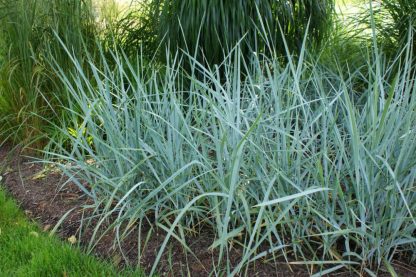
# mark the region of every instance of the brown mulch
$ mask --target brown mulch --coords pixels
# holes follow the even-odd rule
[[[58,235],[65,240],[74,235],[78,237],[81,231],[81,246],[87,245],[92,235],[92,228],[81,228],[80,220],[91,215],[92,211],[86,210],[82,207],[92,203],[76,185],[70,182],[57,171],[51,170],[45,172],[44,167],[19,154],[19,149],[3,145],[0,149],[0,174],[3,178],[2,183],[11,196],[15,198],[28,217],[38,222],[46,232],[51,230],[69,210],[74,209],[65,219],[59,227]],[[157,268],[158,274],[162,276],[208,276],[213,269],[213,264],[217,263],[217,253],[208,249],[213,241],[213,236],[208,233],[203,233],[187,239],[188,245],[196,257],[186,253],[181,245],[172,238]],[[113,246],[114,233],[109,233],[103,236],[94,249],[94,255],[111,261],[118,266],[139,264],[146,272],[150,271],[159,249],[165,237],[165,233],[159,230],[153,229],[151,239],[147,242],[146,247],[139,252],[137,241],[139,236],[143,241],[151,228],[147,224],[140,231],[136,230],[121,245],[122,253],[119,246]],[[310,276],[306,268],[299,266],[289,266],[285,261],[269,263],[259,262],[243,273],[247,276]],[[395,269],[402,276],[416,276],[416,270],[396,261]],[[243,252],[236,248],[228,257],[232,262],[237,263]],[[331,276],[354,276],[350,273],[343,272]]]

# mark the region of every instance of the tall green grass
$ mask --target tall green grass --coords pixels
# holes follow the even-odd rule
[[[40,147],[44,143],[39,140],[50,131],[42,118],[59,117],[58,106],[65,102],[65,95],[58,79],[46,62],[52,58],[59,60],[62,67],[69,72],[72,65],[67,55],[56,38],[57,33],[70,49],[81,61],[83,50],[90,39],[94,41],[94,32],[90,1],[68,0],[45,1],[35,0],[0,0],[0,31],[4,48],[0,72],[0,123],[2,127],[0,131],[0,138],[23,144],[31,143],[35,147]]]
[[[372,39],[371,32],[375,34],[380,46],[384,48],[384,52],[393,56],[396,54],[398,48],[402,48],[406,44],[410,43],[414,49],[416,46],[416,40],[412,35],[409,42],[409,33],[414,33],[416,26],[416,2],[412,0],[391,0],[369,1],[364,0],[350,1],[341,1],[339,6],[343,7],[341,3],[348,3],[353,13],[345,16],[356,25],[358,30],[350,30],[351,35],[363,35],[368,38]],[[366,28],[363,31],[362,27]]]
[[[120,20],[117,29],[119,39],[126,52],[141,50],[149,56],[153,56],[155,51],[161,44],[161,59],[165,58],[165,46],[168,46],[174,55],[178,49],[195,55],[200,62],[211,66],[221,63],[226,55],[236,43],[245,37],[241,50],[246,55],[252,55],[253,50],[266,52],[270,55],[285,55],[284,39],[292,52],[300,50],[305,32],[309,33],[310,42],[318,43],[325,39],[332,27],[332,18],[334,11],[334,0],[324,0],[320,1],[302,0],[287,1],[230,0],[226,1],[218,0],[191,0],[187,1],[175,0],[133,0],[133,9]],[[269,45],[273,45],[273,49],[278,53],[270,53]],[[267,33],[267,38],[262,35]]]
[[[403,58],[399,65],[386,61],[378,51],[371,52],[365,69],[369,76],[358,91],[354,85],[359,70],[343,75],[343,71],[332,71],[322,66],[302,49],[296,61],[288,55],[288,64],[282,67],[278,60],[259,55],[249,61],[237,46],[223,63],[223,68],[208,69],[191,57],[178,55],[162,69],[144,70],[140,65],[140,56],[134,64],[122,54],[115,52],[110,62],[103,57],[99,64],[90,63],[93,80],[86,77],[86,71],[75,56],[70,55],[78,72],[69,76],[59,64],[54,64],[71,100],[67,110],[73,117],[59,126],[69,147],[62,147],[63,141],[52,141],[47,155],[94,201],[98,219],[90,247],[94,247],[103,229],[116,229],[117,240],[122,240],[133,229],[146,221],[167,232],[152,269],[153,274],[169,240],[177,240],[186,247],[185,238],[202,229],[210,230],[216,238],[211,247],[218,250],[219,258],[215,266],[228,275],[241,274],[250,263],[262,260],[285,259],[308,265],[315,274],[334,272],[343,268],[358,273],[374,276],[390,266],[393,259],[400,256],[416,257],[416,190],[416,98],[411,48],[408,44],[400,54]],[[237,264],[231,264],[228,256],[233,244],[241,246],[244,252]],[[191,71],[182,72],[182,63],[192,64]]]
[[[411,0],[382,0],[381,3],[381,14],[384,15],[384,20],[381,18],[380,27],[380,32],[384,41],[387,43],[387,47],[396,46],[400,46],[408,42],[408,37],[409,31],[414,31],[416,27],[416,2]],[[416,40],[412,36],[412,47],[415,48],[416,46]],[[391,20],[385,20],[386,17],[385,15]]]
[[[134,58],[140,52],[146,60],[152,60],[157,54],[156,49],[159,47],[163,40],[159,40],[157,33],[159,21],[159,17],[155,13],[156,6],[150,2],[153,0],[141,0],[139,1],[131,1],[130,6],[127,8],[119,10],[117,14],[109,23],[110,27],[104,32],[105,36],[103,39],[104,44],[107,49],[122,49],[124,53]]]

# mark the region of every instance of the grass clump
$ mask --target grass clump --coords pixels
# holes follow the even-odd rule
[[[207,68],[189,55],[178,55],[163,68],[144,71],[139,62],[133,64],[123,54],[114,53],[111,62],[103,58],[99,64],[91,63],[94,80],[87,79],[81,65],[74,59],[78,72],[70,77],[57,64],[56,69],[72,98],[69,108],[73,119],[58,126],[72,147],[64,149],[60,140],[50,144],[60,151],[48,153],[95,203],[100,221],[94,228],[100,229],[111,216],[117,218],[110,227],[116,229],[120,241],[142,222],[151,222],[168,233],[153,266],[153,273],[169,239],[176,239],[186,247],[186,237],[207,228],[216,236],[211,248],[217,249],[220,257],[217,267],[232,275],[243,272],[247,266],[260,259],[292,259],[328,273],[344,268],[360,274],[377,274],[397,256],[416,257],[415,221],[416,137],[414,130],[416,119],[416,99],[411,48],[409,43],[401,52],[402,58],[388,63],[379,51],[373,50],[369,53],[364,78],[360,70],[347,73],[330,70],[308,55],[304,46],[296,61],[288,54],[288,65],[281,66],[280,60],[259,55],[249,61],[237,46],[223,63],[223,68]],[[244,254],[237,264],[231,265],[228,257],[232,245],[241,245]],[[188,75],[182,69],[182,63],[193,65]],[[98,236],[91,241],[91,248],[99,240]],[[360,87],[354,84],[360,77]],[[84,180],[92,187],[84,187]]]
[[[380,13],[380,18],[378,21],[378,31],[380,32],[381,42],[385,44],[386,48],[400,47],[408,42],[409,32],[414,32],[416,28],[416,2],[411,0],[382,0],[379,7],[375,7],[376,13]],[[413,35],[411,42],[413,48],[416,48],[416,41]]]
[[[55,237],[51,237],[41,231],[37,225],[29,222],[11,199],[7,197],[3,189],[0,189],[0,276],[112,276],[144,276],[140,270],[130,270],[118,271],[115,267],[108,263],[86,254],[82,253],[78,248],[62,242],[58,241]]]
[[[91,13],[91,4],[89,0],[84,1],[74,0],[41,1],[33,0],[14,0],[10,1],[0,0],[0,28],[2,52],[0,74],[0,123],[3,127],[0,131],[0,139],[28,145],[38,148],[44,146],[44,138],[51,134],[51,130],[43,118],[56,118],[62,115],[58,108],[65,104],[65,94],[62,93],[63,89],[48,64],[47,60],[56,59],[69,73],[71,64],[66,53],[62,50],[56,37],[57,34],[77,56],[81,61],[84,47],[94,38],[94,31]]]
[[[200,62],[213,66],[222,62],[225,56],[235,44],[245,37],[244,43],[241,44],[241,50],[246,55],[252,55],[253,50],[260,51],[270,54],[285,55],[284,39],[291,51],[298,52],[301,47],[305,32],[309,34],[310,42],[318,44],[326,38],[331,28],[332,19],[334,12],[334,0],[313,1],[309,0],[284,1],[232,0],[227,1],[217,0],[192,0],[188,1],[174,0],[155,0],[133,1],[134,8],[119,21],[118,28],[119,40],[127,53],[134,48],[144,51],[146,55],[151,57],[160,45],[160,56],[163,61],[166,47],[170,48],[173,56],[179,49],[196,56]],[[276,52],[271,52],[266,43],[273,45]],[[267,39],[261,34],[267,32]]]
[[[146,0],[141,11],[129,13],[120,21],[109,24],[112,37],[96,45],[99,53],[89,54],[83,43],[72,46],[58,31],[53,36],[55,44],[50,47],[43,63],[32,46],[22,51],[28,59],[17,59],[18,69],[26,74],[8,76],[7,85],[16,84],[0,100],[0,108],[14,108],[2,113],[19,120],[9,125],[18,128],[33,118],[47,122],[59,136],[50,137],[45,163],[55,163],[93,200],[96,216],[82,226],[95,228],[89,248],[93,248],[106,231],[115,231],[117,245],[144,222],[167,232],[152,268],[154,274],[169,241],[174,238],[188,250],[186,242],[189,237],[208,229],[214,239],[211,247],[220,256],[214,265],[216,271],[232,275],[240,274],[257,261],[285,260],[309,266],[311,274],[332,273],[344,268],[356,274],[376,276],[387,269],[394,274],[391,263],[399,257],[414,263],[416,259],[416,192],[414,188],[416,177],[416,112],[414,40],[408,28],[405,42],[398,44],[397,53],[386,55],[386,44],[380,44],[377,7],[370,12],[371,28],[367,28],[365,18],[350,30],[323,24],[331,19],[332,1],[295,1],[222,1],[208,7],[207,1],[176,1]],[[62,114],[49,119],[43,109],[56,105],[47,96],[51,86],[36,72],[51,73],[59,88],[56,95],[64,95]],[[308,52],[314,39],[319,40],[328,35],[328,30],[334,31],[331,41]],[[229,258],[236,244],[242,251],[242,255],[233,265]],[[164,63],[148,61],[159,54],[158,47],[167,54]],[[36,93],[28,101],[24,98],[26,91]],[[20,110],[15,104],[22,99],[26,106]],[[111,11],[107,18],[115,18],[118,13]],[[144,56],[136,55],[139,45]],[[23,82],[12,80],[23,75]],[[17,87],[22,94],[13,94]]]

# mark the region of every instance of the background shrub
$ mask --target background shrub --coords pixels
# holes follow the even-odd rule
[[[283,38],[285,38],[290,51],[298,51],[301,45],[309,24],[309,32],[310,41],[319,43],[326,36],[331,27],[331,20],[333,15],[334,1],[330,0],[315,1],[311,0],[268,0],[264,1],[254,0],[186,0],[144,0],[137,5],[137,11],[128,14],[120,23],[121,30],[129,30],[125,38],[127,48],[144,43],[144,49],[151,49],[152,53],[159,45],[163,44],[161,56],[165,57],[164,49],[168,46],[174,54],[179,48],[191,54],[199,52],[198,60],[211,64],[218,64],[223,61],[224,56],[245,36],[244,44],[240,48],[246,55],[255,49],[259,51],[270,51],[266,45],[273,45],[273,49],[280,55],[285,53]]]
[[[384,20],[383,24],[384,26],[381,30],[384,39],[389,42],[392,40],[401,45],[406,44],[408,40],[409,35],[409,31],[415,31],[416,27],[416,1],[410,0],[381,0],[381,9],[384,9],[392,19],[392,21]],[[414,50],[416,46],[416,41],[413,35],[412,40]]]

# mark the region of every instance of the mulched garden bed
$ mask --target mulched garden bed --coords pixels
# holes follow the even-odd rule
[[[68,180],[57,171],[51,170],[45,171],[42,165],[34,163],[29,159],[20,154],[19,149],[7,145],[0,147],[0,175],[7,191],[15,198],[28,217],[38,222],[46,232],[51,230],[69,210],[74,209],[65,219],[59,227],[58,234],[61,238],[66,240],[72,236],[79,237],[81,219],[87,217],[89,212],[84,210],[83,206],[89,204],[89,200],[74,183],[69,183],[62,187]],[[208,276],[216,262],[216,252],[208,249],[214,238],[209,234],[199,234],[188,239],[188,245],[196,257],[185,252],[180,244],[172,239],[157,268],[158,274],[162,276],[183,276],[187,275],[194,276]],[[119,247],[113,245],[114,234],[106,234],[94,249],[94,254],[100,257],[111,260],[119,266],[140,264],[145,271],[149,272],[165,236],[164,232],[154,230],[153,235],[139,255],[137,244],[138,237],[145,238],[151,227],[146,225],[140,232],[134,232],[122,244],[123,254]],[[281,262],[267,263],[259,262],[244,273],[248,276],[309,276],[308,272],[304,266],[288,266],[283,259]],[[394,262],[396,271],[403,276],[416,276],[416,270],[401,263]],[[92,228],[82,231],[81,245],[87,245],[92,235]],[[228,257],[236,263],[242,255],[242,250],[236,249]],[[334,276],[354,276],[349,273],[345,272],[331,275]],[[387,274],[379,276],[391,276]]]

